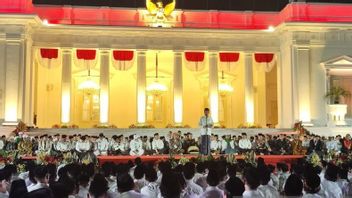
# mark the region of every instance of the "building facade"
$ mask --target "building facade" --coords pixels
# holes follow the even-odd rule
[[[333,86],[339,86],[349,90],[352,61],[351,56],[352,44],[352,14],[347,11],[352,8],[351,4],[339,4],[333,5],[301,3],[288,4],[282,11],[273,13],[217,11],[174,11],[173,18],[165,23],[167,27],[150,27],[154,22],[148,16],[145,9],[115,9],[103,7],[84,8],[69,6],[36,6],[26,0],[17,0],[0,3],[0,30],[0,121],[3,125],[14,124],[21,120],[30,126],[35,125],[42,128],[49,128],[55,125],[77,125],[82,128],[89,128],[98,125],[113,125],[124,128],[140,125],[151,125],[162,128],[168,126],[184,126],[197,127],[203,108],[209,107],[214,121],[220,126],[231,128],[253,125],[264,127],[291,128],[295,122],[300,121],[317,126],[325,126],[329,124],[329,102],[324,95]],[[350,101],[347,97],[344,102],[347,106],[347,117],[351,114]]]

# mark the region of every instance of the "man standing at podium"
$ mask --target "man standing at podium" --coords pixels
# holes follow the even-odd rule
[[[201,117],[199,122],[200,132],[201,137],[200,140],[200,154],[205,155],[209,155],[211,154],[210,147],[210,141],[211,129],[213,126],[213,121],[209,114],[209,108],[205,108],[204,111],[204,116]]]

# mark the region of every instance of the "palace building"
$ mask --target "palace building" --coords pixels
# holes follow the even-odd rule
[[[28,125],[43,128],[74,125],[80,128],[91,128],[95,126],[114,126],[125,128],[151,125],[157,128],[174,127],[196,127],[205,107],[209,107],[213,119],[219,127],[236,128],[245,126],[262,127],[291,128],[298,120],[309,126],[325,126],[348,125],[352,114],[352,101],[348,94],[337,94],[337,101],[324,96],[334,89],[352,93],[352,5],[347,2],[290,2],[271,0],[261,7],[257,4],[263,0],[240,1],[228,0],[171,1],[75,0],[0,0],[0,124],[12,125],[22,121]]]

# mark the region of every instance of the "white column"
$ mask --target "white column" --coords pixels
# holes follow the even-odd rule
[[[278,61],[277,74],[278,96],[278,128],[292,128],[295,121],[294,114],[294,102],[293,87],[294,89],[293,78],[294,70],[292,66],[292,55],[291,44],[283,41],[280,48],[280,54],[278,54]]]
[[[24,47],[23,40],[19,34],[17,38],[11,38],[11,40],[7,40],[5,48],[5,70],[6,74],[5,77],[5,106],[4,125],[17,124],[17,121],[22,118],[22,101],[21,97],[23,96],[23,78],[24,56]]]
[[[5,58],[6,44],[5,40],[1,40],[0,38],[0,120],[1,124],[4,120],[5,112],[5,85],[6,73]]]
[[[35,73],[33,63],[34,58],[33,60],[35,50],[32,45],[32,40],[28,40],[26,43],[26,56],[25,54],[26,59],[25,66],[24,71],[25,69],[24,76],[25,74],[24,81],[25,79],[24,87],[25,85],[24,91],[24,95],[23,100],[24,98],[23,117],[23,122],[25,122],[27,126],[34,126],[34,122],[33,124],[34,118],[34,89],[35,83],[34,81],[35,77]]]
[[[144,125],[146,122],[146,52],[144,51],[137,51],[137,124],[140,125]]]
[[[72,65],[72,53],[71,49],[62,49],[62,85],[61,90],[62,88],[61,103],[61,120],[62,124],[66,124],[70,123],[71,119],[70,117],[71,111],[71,87],[72,73],[71,69]]]
[[[210,110],[211,116],[213,120],[214,124],[219,124],[219,104],[218,85],[218,53],[216,52],[211,52],[213,51],[209,52],[209,94]]]
[[[298,96],[298,102],[299,120],[303,122],[304,124],[308,124],[311,125],[310,98],[310,54],[309,47],[305,47],[299,46],[298,47],[294,47],[294,58],[295,62],[294,67],[296,67],[297,74],[295,76],[297,88],[298,91],[296,93]]]
[[[174,51],[174,71],[173,82],[174,86],[173,91],[174,111],[174,121],[175,125],[182,125],[183,119],[183,84],[182,65],[182,52],[178,51]]]
[[[100,124],[105,125],[109,124],[109,86],[110,74],[109,70],[110,66],[110,50],[106,49],[101,49],[100,52]]]
[[[252,53],[248,52],[246,52],[244,53],[245,61],[244,69],[245,95],[245,123],[249,124],[253,124],[254,122],[254,107],[253,78],[253,60]]]

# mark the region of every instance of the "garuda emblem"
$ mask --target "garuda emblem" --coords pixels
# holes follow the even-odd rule
[[[146,7],[150,15],[152,15],[154,19],[153,20],[154,23],[163,23],[168,20],[171,16],[171,14],[175,9],[176,4],[176,0],[173,0],[164,6],[164,4],[162,0],[146,0]]]

